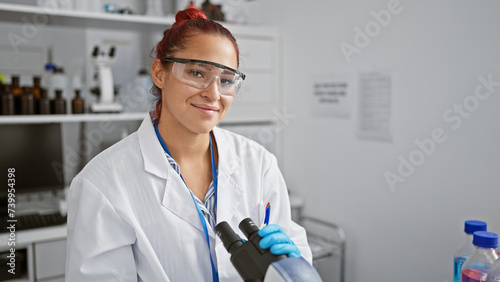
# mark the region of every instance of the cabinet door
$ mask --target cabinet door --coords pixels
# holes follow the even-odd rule
[[[65,272],[66,252],[66,240],[60,240],[51,242],[35,243],[34,246],[34,258],[35,280],[45,279],[52,278],[54,282],[64,277]]]
[[[264,36],[240,35],[236,34],[236,36],[240,50],[240,64],[239,69],[247,75],[239,92],[235,97],[231,109],[228,113],[226,121],[244,121],[269,120],[274,117],[273,110],[279,109],[279,85],[276,61],[276,49],[277,39],[272,36]]]
[[[234,100],[233,105],[242,106],[253,106],[274,104],[275,100],[273,77],[272,73],[252,73],[247,75],[247,79],[243,83],[241,87]]]
[[[248,71],[249,70],[270,70],[274,68],[273,59],[273,42],[270,37],[266,39],[252,38],[242,38],[236,35],[238,44],[240,51],[240,69]]]

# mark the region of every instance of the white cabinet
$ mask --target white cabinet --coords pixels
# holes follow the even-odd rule
[[[45,242],[34,242],[33,247],[34,258],[33,256],[34,265],[35,281],[41,280],[46,281],[53,281],[64,280],[65,267],[66,253],[66,240],[60,240]]]
[[[5,280],[2,281],[31,282],[35,282],[39,281],[48,282],[64,281],[66,250],[66,226],[63,225],[45,228],[21,231],[16,231],[15,236],[16,239],[14,248],[16,256],[16,269],[27,269],[29,273],[20,278]],[[0,233],[0,252],[9,252],[10,248],[6,243],[10,235],[7,233]],[[20,254],[25,254],[24,259],[21,260]]]

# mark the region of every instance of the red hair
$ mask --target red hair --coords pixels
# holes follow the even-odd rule
[[[239,66],[239,49],[236,40],[230,32],[220,24],[207,18],[203,12],[193,7],[195,6],[189,6],[186,10],[178,11],[175,18],[175,23],[169,28],[164,31],[163,38],[152,51],[155,59],[159,59],[162,63],[163,67],[167,67],[169,63],[163,62],[163,57],[168,56],[173,57],[177,51],[185,49],[188,42],[191,37],[199,33],[206,34],[214,34],[228,39],[233,43],[237,57],[237,63]],[[151,91],[154,96],[154,117],[159,120],[161,113],[162,95],[161,90],[154,84]]]

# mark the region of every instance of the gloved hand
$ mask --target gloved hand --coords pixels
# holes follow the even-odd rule
[[[291,239],[282,231],[281,227],[275,224],[267,225],[258,231],[258,235],[262,238],[259,244],[262,249],[266,249],[270,248],[271,253],[275,255],[288,255],[288,257],[301,257],[300,251]]]

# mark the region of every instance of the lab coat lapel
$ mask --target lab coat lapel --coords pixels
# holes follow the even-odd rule
[[[179,175],[172,167],[169,167],[168,172],[164,195],[162,205],[179,217],[192,225],[197,228],[201,231],[204,232],[197,209],[194,202],[188,189]]]
[[[178,174],[171,166],[168,162],[160,143],[157,138],[151,118],[147,116],[138,130],[139,142],[144,161],[144,170],[165,180],[165,189],[162,201],[162,205],[177,216],[194,226],[203,232],[203,228],[195,205],[187,188]]]
[[[217,209],[217,223],[224,221],[228,221],[232,218],[244,195],[244,191],[243,190],[234,179],[234,173],[240,168],[240,160],[233,148],[234,145],[229,143],[225,132],[216,127],[213,130],[217,145],[219,156],[218,168]]]

